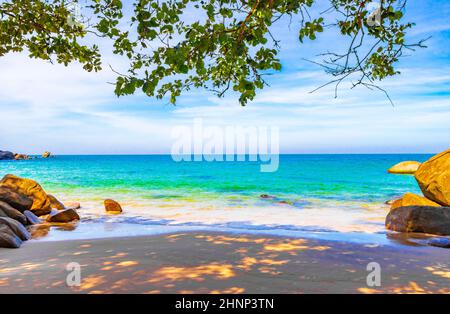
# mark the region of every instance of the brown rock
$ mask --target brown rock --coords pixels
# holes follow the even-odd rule
[[[33,213],[39,216],[49,213],[51,209],[51,204],[50,200],[47,195],[43,189],[37,182],[30,179],[21,178],[13,175],[8,174],[4,176],[0,183],[0,187],[7,188],[19,194],[21,194],[29,198],[33,201],[32,205],[30,209]]]
[[[392,210],[399,207],[410,206],[429,206],[438,207],[442,206],[438,204],[421,196],[411,193],[406,193],[402,198],[397,200],[393,202],[391,206],[391,210]]]
[[[25,210],[23,214],[26,216],[27,220],[27,224],[31,225],[40,224],[43,222],[34,214],[30,211],[27,210],[26,212]]]
[[[6,216],[16,220],[23,224],[26,224],[27,222],[25,215],[24,215],[19,211],[10,206],[9,204],[2,201],[0,201],[0,212],[4,213]]]
[[[51,153],[47,151],[43,153],[45,154],[42,155],[42,158],[47,158],[51,157]]]
[[[21,223],[11,218],[5,217],[0,217],[0,225],[6,225],[23,241],[29,240],[31,237],[31,235]]]
[[[47,195],[50,201],[51,207],[52,208],[59,210],[62,210],[66,208],[64,204],[60,202],[57,198],[50,194]]]
[[[113,200],[109,199],[106,199],[104,202],[104,204],[105,208],[108,213],[115,213],[113,214],[121,213],[122,211],[121,205],[117,202]]]
[[[397,164],[391,167],[388,171],[389,173],[396,174],[414,174],[422,163],[415,161],[405,161]]]
[[[18,236],[14,234],[14,233],[8,226],[4,225],[0,225],[0,247],[7,248],[18,248],[21,246],[22,242]]]
[[[47,217],[46,221],[48,222],[65,223],[70,222],[76,220],[80,220],[80,218],[76,211],[73,209],[67,209],[55,212],[51,212],[49,216]]]
[[[415,206],[408,206],[404,207],[400,207],[390,211],[386,218],[385,224],[387,229],[400,232],[415,232],[442,235],[450,235],[450,207]]]
[[[444,206],[450,206],[450,149],[433,157],[421,165],[415,174],[415,177],[424,195],[429,199]]]
[[[33,202],[31,199],[8,188],[2,187],[0,185],[0,201],[6,202],[14,208],[22,212],[31,209]]]
[[[66,208],[79,209],[81,208],[81,204],[78,202],[71,202],[73,203],[68,203],[66,206]]]

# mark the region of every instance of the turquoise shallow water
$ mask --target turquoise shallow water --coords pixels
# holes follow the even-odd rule
[[[46,190],[64,201],[80,201],[84,207],[79,211],[86,222],[122,223],[151,226],[180,226],[216,228],[232,228],[240,230],[262,230],[284,235],[288,232],[299,231],[378,234],[384,232],[383,221],[387,208],[384,202],[408,192],[421,193],[412,176],[390,175],[385,171],[394,164],[406,160],[426,161],[431,155],[281,155],[278,172],[262,173],[258,162],[174,162],[170,156],[154,155],[150,156],[59,156],[55,158],[24,161],[8,161],[0,163],[0,176],[9,173],[34,179],[41,183]],[[113,198],[120,202],[125,210],[124,216],[105,216],[102,201],[106,198]],[[267,199],[260,198],[260,194],[267,194],[275,197]]]

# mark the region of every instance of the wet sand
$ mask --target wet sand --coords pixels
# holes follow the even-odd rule
[[[450,250],[425,246],[395,245],[391,246],[367,245],[333,241],[202,232],[194,232],[155,236],[46,242],[30,241],[17,250],[0,249],[0,293],[450,293]],[[367,287],[366,278],[369,273],[366,269],[368,262],[378,262],[381,267],[381,287]],[[69,287],[66,283],[67,272],[66,265],[72,262],[81,264],[81,286]]]

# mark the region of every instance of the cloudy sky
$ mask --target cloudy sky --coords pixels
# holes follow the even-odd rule
[[[345,42],[333,34],[325,34],[314,42],[298,43],[298,26],[277,26],[276,33],[281,42],[283,70],[269,78],[270,87],[259,93],[255,100],[246,107],[240,107],[234,94],[220,99],[201,90],[194,90],[180,98],[176,106],[169,105],[167,100],[158,101],[139,94],[118,98],[113,93],[114,74],[106,65],[101,73],[86,73],[76,63],[66,67],[27,58],[26,54],[10,54],[0,59],[0,149],[31,154],[49,150],[57,154],[135,154],[168,153],[173,142],[171,131],[175,126],[192,124],[194,118],[202,118],[205,125],[232,126],[277,126],[280,130],[281,153],[394,153],[437,152],[450,147],[450,2],[446,0],[409,0],[406,19],[417,23],[410,35],[411,41],[431,36],[427,48],[413,53],[398,64],[402,74],[381,84],[390,94],[396,106],[390,104],[382,93],[361,88],[350,90],[343,86],[335,100],[333,86],[310,94],[313,89],[329,80],[322,70],[303,59],[314,59],[317,54],[332,49],[345,49]],[[124,65],[121,59],[105,52],[104,63],[119,68]]]

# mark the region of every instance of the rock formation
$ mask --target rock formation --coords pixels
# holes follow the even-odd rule
[[[104,202],[105,209],[107,213],[116,214],[118,214],[122,212],[122,210],[121,205],[117,202],[113,200],[109,199],[106,199]]]
[[[414,161],[405,161],[397,164],[388,169],[388,172],[394,174],[414,174],[417,170],[421,164],[421,163]]]

